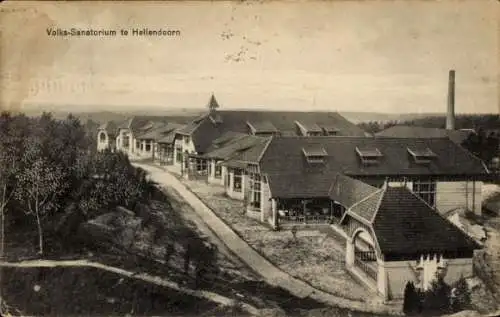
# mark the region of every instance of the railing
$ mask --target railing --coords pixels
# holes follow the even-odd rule
[[[334,216],[330,215],[307,215],[309,216],[303,215],[292,216],[286,215],[284,216],[280,215],[278,220],[282,223],[309,224],[328,224],[333,222],[335,218]]]
[[[355,257],[358,258],[363,261],[376,261],[376,256],[375,251],[356,251],[355,253]]]
[[[358,267],[370,277],[376,281],[377,279],[377,272],[376,268],[372,267],[374,266],[368,262],[363,261],[362,259],[357,256],[359,255],[355,255],[354,262],[355,266]]]

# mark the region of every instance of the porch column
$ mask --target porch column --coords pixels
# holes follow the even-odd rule
[[[346,240],[346,267],[352,267],[354,264],[354,245],[350,238],[349,238],[347,239]]]
[[[384,300],[388,300],[387,283],[387,279],[384,260],[379,259],[377,256],[377,266],[378,270],[377,279],[377,288],[379,293]]]
[[[308,203],[304,200],[302,201],[303,207],[303,213],[304,219],[304,223],[307,223],[306,208],[306,204]]]
[[[274,229],[277,229],[278,227],[278,219],[277,206],[277,202],[275,198],[271,199],[271,203],[272,217],[272,225]]]

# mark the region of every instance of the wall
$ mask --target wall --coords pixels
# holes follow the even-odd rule
[[[177,146],[180,145],[182,146],[182,153],[188,152],[189,153],[196,153],[194,144],[191,137],[189,138],[189,142],[186,143],[184,140],[184,136],[180,135],[176,135],[174,142],[174,167],[178,168],[180,170],[183,163],[181,162],[176,162],[177,150]]]
[[[389,262],[384,262],[380,263],[384,268],[387,279],[387,285],[388,295],[393,299],[403,298],[405,285],[409,280],[416,282],[414,273],[410,267],[416,267],[418,261],[391,261]],[[468,277],[473,275],[472,266],[472,258],[468,258],[466,259],[445,259],[447,266],[447,271],[445,278],[445,282],[450,285],[457,281],[461,276]]]
[[[271,194],[270,190],[269,185],[268,183],[263,181],[264,177],[261,177],[261,221],[266,221],[266,218],[272,218],[272,204],[270,198],[271,198]]]
[[[246,186],[248,181],[247,178],[249,177],[243,174],[242,177],[242,181],[241,192],[238,192],[234,191],[234,173],[232,169],[230,169],[229,172],[229,186],[226,187],[226,192],[228,196],[234,199],[240,200],[244,200],[244,195],[246,188]]]
[[[482,188],[482,182],[476,181],[475,182],[469,181],[463,181],[459,182],[438,182],[436,185],[436,207],[441,214],[459,208],[466,208],[479,215],[481,214],[482,196],[481,192]]]
[[[408,181],[406,182],[390,181],[388,184],[389,187],[398,187],[405,186],[406,183],[406,186],[411,192],[412,188],[412,182]]]

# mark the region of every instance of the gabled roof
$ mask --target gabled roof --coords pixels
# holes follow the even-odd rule
[[[163,138],[165,137],[171,132],[178,128],[182,127],[182,125],[174,123],[163,123],[159,124],[157,123],[152,125],[153,128],[152,128],[148,131],[138,136],[137,139],[144,140],[153,140],[158,141]]]
[[[309,146],[322,146],[328,154],[326,162],[322,168],[314,171],[318,173],[329,174],[341,173],[346,175],[358,177],[378,176],[419,176],[484,175],[488,173],[482,161],[475,157],[463,148],[446,138],[436,139],[353,137],[333,137],[297,137],[273,138],[262,156],[260,163],[261,170],[265,173],[280,173],[284,174],[294,171],[299,174],[305,173],[310,166],[304,163],[302,148]],[[438,156],[428,164],[416,164],[407,151],[407,148],[429,148]],[[368,165],[360,163],[356,148],[378,148],[383,155],[379,160],[378,164]]]
[[[226,132],[230,131],[244,133],[248,134],[249,127],[247,123],[248,121],[257,131],[278,132],[282,135],[296,135],[296,127],[295,120],[307,125],[316,124],[320,126],[335,126],[335,129],[339,131],[337,135],[352,136],[364,136],[365,132],[357,126],[335,112],[289,112],[267,111],[223,111],[217,110],[218,122],[214,122],[208,113],[191,122],[177,132],[178,134],[191,136],[197,152],[203,153],[207,150],[212,141],[216,139]]]
[[[118,130],[118,126],[119,126],[121,122],[109,121],[102,124],[98,127],[98,130],[105,130],[108,134],[113,136],[117,134]]]
[[[379,137],[404,138],[444,138],[448,137],[453,141],[459,144],[466,140],[469,135],[474,132],[465,130],[450,130],[437,128],[433,128],[412,126],[394,126],[386,129],[375,134]]]
[[[470,251],[481,247],[459,229],[432,209],[428,204],[404,187],[385,187],[376,214],[371,222],[380,249],[384,254],[431,253],[439,253],[449,251]]]
[[[120,123],[117,127],[117,129],[130,129],[133,134],[138,134],[146,132],[146,130],[160,126],[166,123],[173,123],[173,122],[181,124],[186,122],[190,122],[193,118],[188,116],[135,116]]]

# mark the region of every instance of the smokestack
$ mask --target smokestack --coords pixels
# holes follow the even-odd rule
[[[448,93],[447,112],[446,119],[446,129],[449,130],[454,130],[455,128],[455,74],[455,70],[450,70],[449,72]]]

